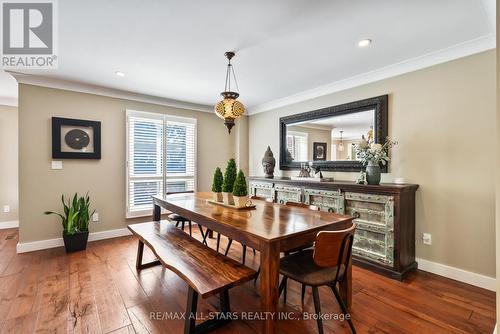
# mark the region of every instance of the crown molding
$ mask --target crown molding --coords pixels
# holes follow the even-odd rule
[[[378,81],[418,70],[485,51],[496,48],[496,37],[494,33],[437,51],[394,64],[372,71],[334,82],[279,99],[257,105],[248,109],[248,115],[252,115],[308,100]]]
[[[108,97],[135,101],[183,109],[205,112],[213,112],[213,107],[205,105],[187,102],[132,92],[79,82],[65,80],[42,76],[10,71],[6,71],[14,77],[19,84],[27,84],[50,88],[59,89]]]

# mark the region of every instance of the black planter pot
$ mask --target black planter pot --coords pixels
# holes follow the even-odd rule
[[[87,244],[89,232],[88,231],[86,232],[79,233],[72,235],[68,235],[63,233],[63,237],[66,251],[68,253],[85,250]]]

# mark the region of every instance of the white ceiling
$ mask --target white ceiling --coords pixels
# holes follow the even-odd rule
[[[351,78],[415,58],[486,39],[494,39],[494,1],[490,0],[339,0],[335,1],[277,0],[148,1],[116,0],[103,1],[93,0],[59,0],[59,69],[51,71],[33,71],[29,73],[51,78],[73,81],[154,96],[213,106],[223,88],[226,62],[223,53],[228,50],[236,50],[237,54],[233,61],[240,89],[240,99],[250,111],[262,109],[269,103],[313,89]],[[16,98],[17,93],[16,85],[4,77],[8,75],[0,72],[0,97]],[[372,38],[373,44],[366,48],[358,48],[357,43],[362,38]],[[122,78],[113,74],[118,70],[127,74]]]

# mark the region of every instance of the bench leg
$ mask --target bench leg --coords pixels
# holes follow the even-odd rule
[[[222,313],[230,313],[230,305],[229,294],[229,290],[225,290],[221,293],[220,294],[220,309]]]
[[[136,262],[136,270],[140,270],[152,267],[152,266],[161,265],[161,262],[157,260],[144,264],[142,264],[143,255],[144,249],[144,244],[140,239],[138,242],[138,246]]]
[[[189,287],[188,289],[187,308],[185,319],[185,323],[184,334],[196,334],[207,333],[212,331],[230,322],[230,308],[229,291],[225,290],[219,294],[220,300],[220,310],[222,314],[219,318],[215,318],[207,320],[197,325],[195,324],[196,320],[197,304],[198,298],[198,294],[193,288]]]
[[[196,319],[197,304],[198,298],[198,294],[194,289],[189,286],[188,290],[187,307],[187,311],[185,317],[185,323],[184,334],[195,334],[196,332],[196,327],[195,323]]]

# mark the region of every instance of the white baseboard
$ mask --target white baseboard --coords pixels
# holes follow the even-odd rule
[[[461,269],[438,263],[419,258],[416,259],[418,265],[418,269],[432,273],[452,279],[465,283],[486,289],[492,291],[496,291],[496,279],[492,277],[487,276],[471,272]]]
[[[14,221],[0,222],[0,229],[18,228],[19,226],[19,221],[17,220]]]
[[[56,238],[52,239],[31,242],[19,243],[17,245],[17,253],[22,253],[52,248],[64,246],[63,238]],[[131,235],[131,233],[126,227],[121,229],[117,229],[98,232],[90,233],[88,241],[94,241],[107,239],[124,236]]]
[[[497,325],[496,323],[494,329],[493,334],[497,334]]]

